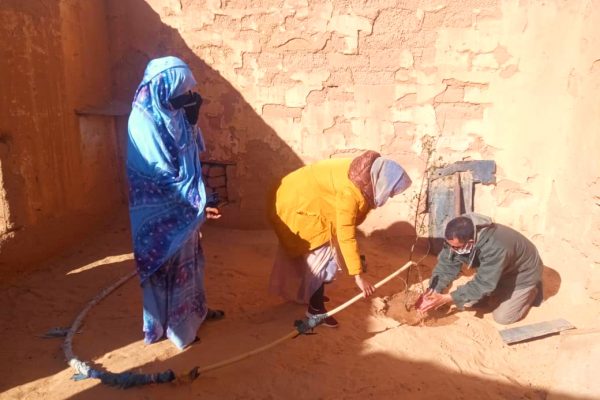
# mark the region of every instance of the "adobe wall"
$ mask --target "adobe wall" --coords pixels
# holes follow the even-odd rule
[[[96,187],[85,180],[88,175],[103,188],[111,183],[98,164],[121,150],[101,147],[102,132],[112,129],[106,121],[94,115],[83,123],[71,110],[110,99],[129,103],[148,59],[171,54],[184,58],[192,67],[205,100],[200,123],[209,146],[204,161],[228,162],[229,195],[237,202],[228,207],[227,225],[247,228],[264,226],[265,199],[269,187],[282,175],[308,162],[371,148],[402,163],[415,183],[412,189],[369,217],[363,228],[365,232],[383,231],[399,220],[413,223],[415,199],[430,151],[423,143],[433,143],[432,163],[440,165],[460,160],[494,159],[498,166],[496,185],[476,187],[475,209],[522,231],[538,245],[547,264],[562,272],[577,268],[563,284],[572,285],[574,295],[596,295],[600,263],[600,203],[598,112],[596,95],[600,86],[600,11],[588,2],[573,2],[336,0],[332,1],[212,0],[197,2],[178,0],[108,0],[101,2],[61,1],[58,7],[35,1],[25,7],[16,1],[2,3],[3,38],[2,109],[0,151],[2,166],[3,238],[51,219],[65,219],[74,211],[87,210],[96,215],[113,200],[89,197]]]
[[[600,264],[600,187],[598,153],[600,146],[597,95],[600,83],[600,11],[588,2],[440,1],[281,1],[211,0],[200,2],[161,0],[122,2],[111,0],[109,6],[113,69],[122,71],[116,79],[116,92],[128,100],[148,58],[176,53],[191,63],[206,101],[201,122],[208,144],[208,159],[233,161],[237,164],[235,194],[240,202],[232,208],[237,226],[260,226],[266,175],[277,175],[297,166],[348,151],[372,148],[404,165],[415,183],[412,190],[373,214],[364,225],[365,232],[381,230],[399,219],[413,223],[415,196],[426,166],[427,152],[422,144],[428,140],[434,143],[433,163],[443,164],[461,160],[494,159],[498,165],[496,186],[476,187],[475,209],[522,231],[540,247],[546,263],[563,269],[576,265],[581,274],[572,285],[591,286]]]
[[[0,188],[0,274],[7,276],[43,261],[80,239],[101,219],[106,219],[104,213],[123,201],[123,193],[115,182],[120,180],[114,161],[117,157],[114,118],[94,115],[76,115],[75,110],[109,101],[111,93],[105,10],[102,2],[61,1],[55,2],[26,2],[13,0],[0,3],[0,61],[0,110]]]

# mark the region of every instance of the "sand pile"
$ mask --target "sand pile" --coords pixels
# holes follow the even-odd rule
[[[403,325],[416,326],[435,326],[446,325],[456,320],[458,318],[452,314],[456,313],[449,305],[445,305],[436,310],[430,312],[426,314],[419,312],[415,307],[415,303],[421,293],[414,290],[408,290],[397,293],[391,296],[387,296],[383,298],[378,298],[373,301],[373,309],[375,314],[379,316],[384,316],[392,319]]]

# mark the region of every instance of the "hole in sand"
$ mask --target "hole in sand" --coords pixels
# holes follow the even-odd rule
[[[387,296],[381,299],[381,303],[376,308],[376,312],[381,315],[391,318],[403,324],[413,326],[441,326],[450,324],[458,319],[450,309],[449,305],[443,306],[426,314],[421,314],[416,310],[414,305],[420,294],[421,293],[410,290],[397,293],[391,296]]]

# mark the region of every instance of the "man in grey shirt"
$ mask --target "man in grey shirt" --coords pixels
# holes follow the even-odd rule
[[[501,324],[510,324],[521,319],[533,304],[539,305],[542,298],[542,278],[543,263],[535,246],[522,234],[509,227],[495,223],[489,217],[474,213],[469,213],[453,219],[447,224],[445,232],[445,245],[438,257],[438,261],[430,281],[430,288],[417,307],[424,312],[437,308],[444,304],[452,302],[461,310],[466,306],[473,306],[489,295],[494,305],[493,316],[495,321]],[[448,294],[441,294],[458,276],[461,270],[462,264],[478,269],[473,279]]]

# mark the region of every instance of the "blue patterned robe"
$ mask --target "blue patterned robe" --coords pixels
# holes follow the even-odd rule
[[[189,124],[182,109],[176,111],[168,104],[169,99],[191,90],[197,85],[189,67],[181,60],[175,57],[165,57],[150,61],[135,95],[129,120],[127,171],[129,186],[129,201],[131,226],[135,258],[144,293],[144,330],[147,343],[158,340],[165,335],[181,348],[189,344],[193,339],[207,312],[204,289],[204,260],[198,239],[198,230],[205,218],[206,191],[202,180],[199,152],[205,149],[199,128]]]

